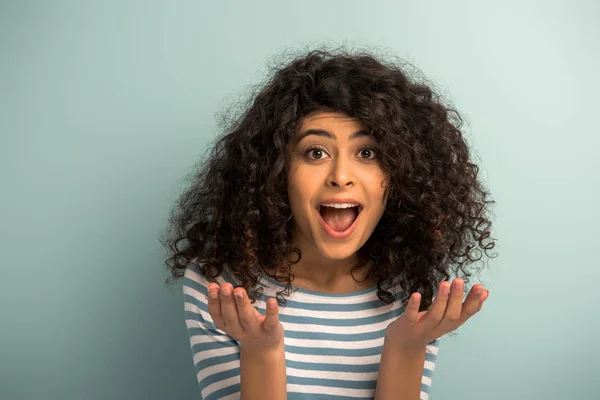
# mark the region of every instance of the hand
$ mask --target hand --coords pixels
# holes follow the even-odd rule
[[[274,349],[283,344],[284,332],[283,327],[278,319],[278,305],[276,299],[268,299],[266,317],[252,306],[243,287],[234,289],[230,283],[224,283],[220,286],[215,283],[209,283],[208,310],[216,327],[234,338],[240,342],[240,346],[259,351]],[[242,295],[241,300],[233,297],[231,292]]]
[[[471,317],[481,310],[482,305],[489,295],[489,291],[484,289],[479,283],[472,288],[464,303],[462,303],[464,290],[464,283],[462,279],[458,278],[453,281],[452,289],[450,293],[450,282],[445,281],[440,284],[437,294],[429,310],[418,312],[421,296],[417,291],[411,295],[409,302],[404,313],[386,328],[386,339],[392,347],[407,350],[419,350],[424,348],[428,343],[461,326]]]

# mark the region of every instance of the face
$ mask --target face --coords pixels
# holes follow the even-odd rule
[[[294,241],[300,246],[303,256],[308,252],[310,259],[337,260],[346,260],[354,257],[357,250],[365,244],[382,216],[386,203],[384,184],[387,176],[380,166],[375,149],[376,141],[368,132],[362,123],[343,114],[328,112],[318,112],[306,116],[289,145],[289,157],[288,190],[290,205],[294,220]]]

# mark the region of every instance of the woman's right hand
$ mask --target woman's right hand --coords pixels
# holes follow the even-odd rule
[[[216,283],[210,283],[208,287],[208,310],[216,327],[236,339],[242,347],[252,350],[262,351],[281,348],[283,344],[284,330],[278,319],[278,305],[276,299],[269,299],[266,305],[266,317],[253,307],[244,289],[240,287],[233,289],[232,285],[226,282],[220,286]],[[241,295],[241,300],[231,294]]]

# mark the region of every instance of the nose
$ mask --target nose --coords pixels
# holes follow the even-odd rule
[[[335,162],[331,163],[331,171],[327,181],[328,186],[335,187],[340,187],[353,186],[355,179],[351,170],[351,164],[345,158],[339,157]]]

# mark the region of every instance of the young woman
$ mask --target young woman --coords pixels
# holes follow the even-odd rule
[[[411,80],[400,67],[365,53],[334,52],[314,50],[278,69],[216,143],[175,209],[165,243],[171,252],[167,262],[175,278],[184,276],[185,309],[194,362],[203,399],[427,399],[441,336],[454,330],[480,310],[489,293],[481,284],[465,287],[479,262],[494,246],[488,217],[489,195],[478,178],[478,167],[472,163],[457,113],[443,105],[428,86]]]

